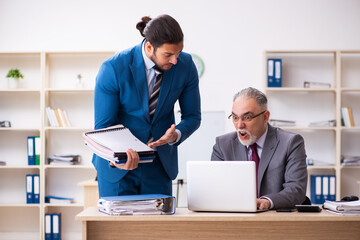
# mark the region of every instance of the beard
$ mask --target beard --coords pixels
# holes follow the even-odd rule
[[[237,135],[239,140],[243,145],[248,146],[252,145],[253,144],[257,141],[257,136],[251,134],[248,130],[242,129],[238,129],[237,131]],[[250,137],[246,140],[244,140],[240,138],[240,132],[244,132]]]

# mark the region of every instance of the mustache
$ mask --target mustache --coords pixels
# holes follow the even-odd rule
[[[248,130],[244,129],[238,129],[237,131],[238,135],[240,132],[244,132],[249,135],[250,135],[250,132]]]

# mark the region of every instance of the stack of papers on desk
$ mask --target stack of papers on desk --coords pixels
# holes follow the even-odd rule
[[[117,125],[110,127],[106,128],[83,133],[83,137],[86,145],[91,151],[100,157],[116,164],[123,164],[127,161],[127,156],[126,152],[128,149],[132,149],[136,151],[139,155],[140,159],[140,163],[148,162],[152,162],[155,157],[155,150],[149,147],[134,136],[130,131],[130,130],[122,125]]]
[[[324,206],[324,208],[332,212],[344,215],[360,215],[360,200],[356,200],[358,201],[348,201],[344,202],[330,201],[325,201]]]
[[[143,194],[141,195],[134,195],[114,196],[104,197],[99,199],[98,203],[99,211],[111,215],[143,215],[150,214],[154,215],[163,214],[175,214],[175,197],[166,195],[158,194]]]

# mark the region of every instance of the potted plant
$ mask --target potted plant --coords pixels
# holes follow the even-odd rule
[[[15,68],[16,69],[10,69],[6,77],[8,78],[8,86],[10,89],[14,89],[18,87],[19,81],[19,79],[24,77],[22,73],[21,73],[19,69]]]

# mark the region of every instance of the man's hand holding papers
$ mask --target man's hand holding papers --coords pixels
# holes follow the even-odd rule
[[[111,162],[110,163],[111,166],[115,166],[120,169],[127,170],[131,170],[136,169],[139,163],[139,156],[137,152],[132,149],[128,149],[126,152],[127,156],[127,160],[125,163],[121,164],[115,164]]]

